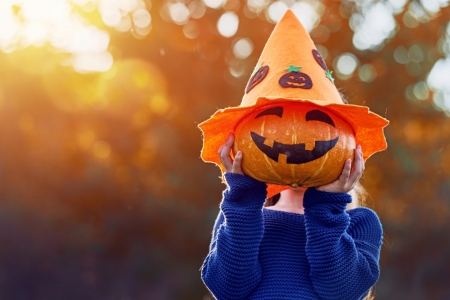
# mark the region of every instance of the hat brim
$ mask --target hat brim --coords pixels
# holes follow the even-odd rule
[[[198,125],[203,133],[203,146],[201,152],[201,158],[206,162],[211,162],[217,164],[224,173],[225,169],[220,160],[218,153],[219,148],[226,140],[229,133],[233,133],[241,121],[249,114],[256,110],[266,106],[272,106],[278,103],[294,102],[303,103],[308,103],[316,105],[337,115],[350,124],[354,131],[355,140],[357,145],[361,145],[363,153],[364,160],[366,160],[375,153],[386,149],[387,145],[383,130],[390,122],[386,119],[374,113],[370,112],[368,107],[346,104],[342,104],[332,103],[321,100],[296,99],[269,97],[259,97],[254,105],[250,106],[236,107],[230,107],[225,109],[221,109],[216,112],[207,120]],[[288,186],[280,186],[268,184],[268,197],[290,187]]]

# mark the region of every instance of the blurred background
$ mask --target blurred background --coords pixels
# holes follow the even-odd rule
[[[377,299],[450,299],[450,71],[450,9],[448,0],[246,0],[0,0],[0,299],[118,299],[212,299],[201,282],[199,269],[208,251],[210,235],[224,186],[219,179],[219,168],[198,158],[203,140],[197,126],[220,108],[239,105],[245,87],[265,43],[275,24],[288,7],[292,8],[307,29],[336,79],[335,83],[353,104],[370,106],[371,110],[392,121],[385,131],[389,149],[368,159],[363,183],[371,195],[367,204],[376,210],[384,226],[385,236],[381,260],[381,277],[375,288]]]

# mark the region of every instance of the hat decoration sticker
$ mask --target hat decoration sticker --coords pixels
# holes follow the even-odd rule
[[[233,155],[239,151],[243,152],[242,170],[245,174],[255,179],[266,183],[269,197],[287,188],[320,186],[335,181],[340,175],[346,160],[352,159],[356,145],[361,145],[365,160],[375,153],[384,150],[387,146],[383,129],[389,122],[380,116],[369,111],[368,107],[344,104],[334,83],[332,73],[315,47],[308,33],[291,10],[288,10],[275,27],[264,48],[258,63],[247,85],[240,106],[221,109],[199,126],[203,133],[203,145],[201,156],[204,161],[216,163],[225,172],[217,153],[231,131],[234,135]]]

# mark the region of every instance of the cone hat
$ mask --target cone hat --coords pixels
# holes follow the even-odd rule
[[[207,120],[201,123],[199,127],[203,133],[203,147],[201,153],[201,157],[204,161],[216,163],[224,173],[224,168],[217,153],[219,148],[226,140],[229,133],[233,133],[242,119],[256,110],[264,106],[273,105],[281,102],[285,103],[291,101],[308,103],[323,107],[345,120],[353,128],[356,144],[361,145],[365,160],[375,153],[384,150],[387,146],[383,129],[389,122],[380,116],[369,111],[368,107],[344,104],[332,78],[332,73],[328,68],[316,48],[308,33],[291,10],[287,11],[275,27],[268,40],[263,50],[256,67],[248,83],[240,106],[227,108],[219,110]],[[290,187],[268,184],[268,197]]]

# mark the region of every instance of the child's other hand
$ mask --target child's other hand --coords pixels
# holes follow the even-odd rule
[[[352,190],[364,171],[364,163],[361,146],[358,145],[355,151],[354,158],[354,165],[352,170],[351,160],[349,159],[346,161],[344,167],[340,176],[337,180],[333,182],[316,188],[317,190],[322,191],[330,192],[347,193]]]
[[[233,134],[230,133],[225,143],[219,148],[218,153],[218,154],[223,165],[227,173],[228,172],[239,174],[244,174],[242,171],[241,167],[242,157],[242,152],[240,151],[236,154],[234,162],[232,159],[230,155],[231,147],[233,146],[234,142],[234,138]]]

